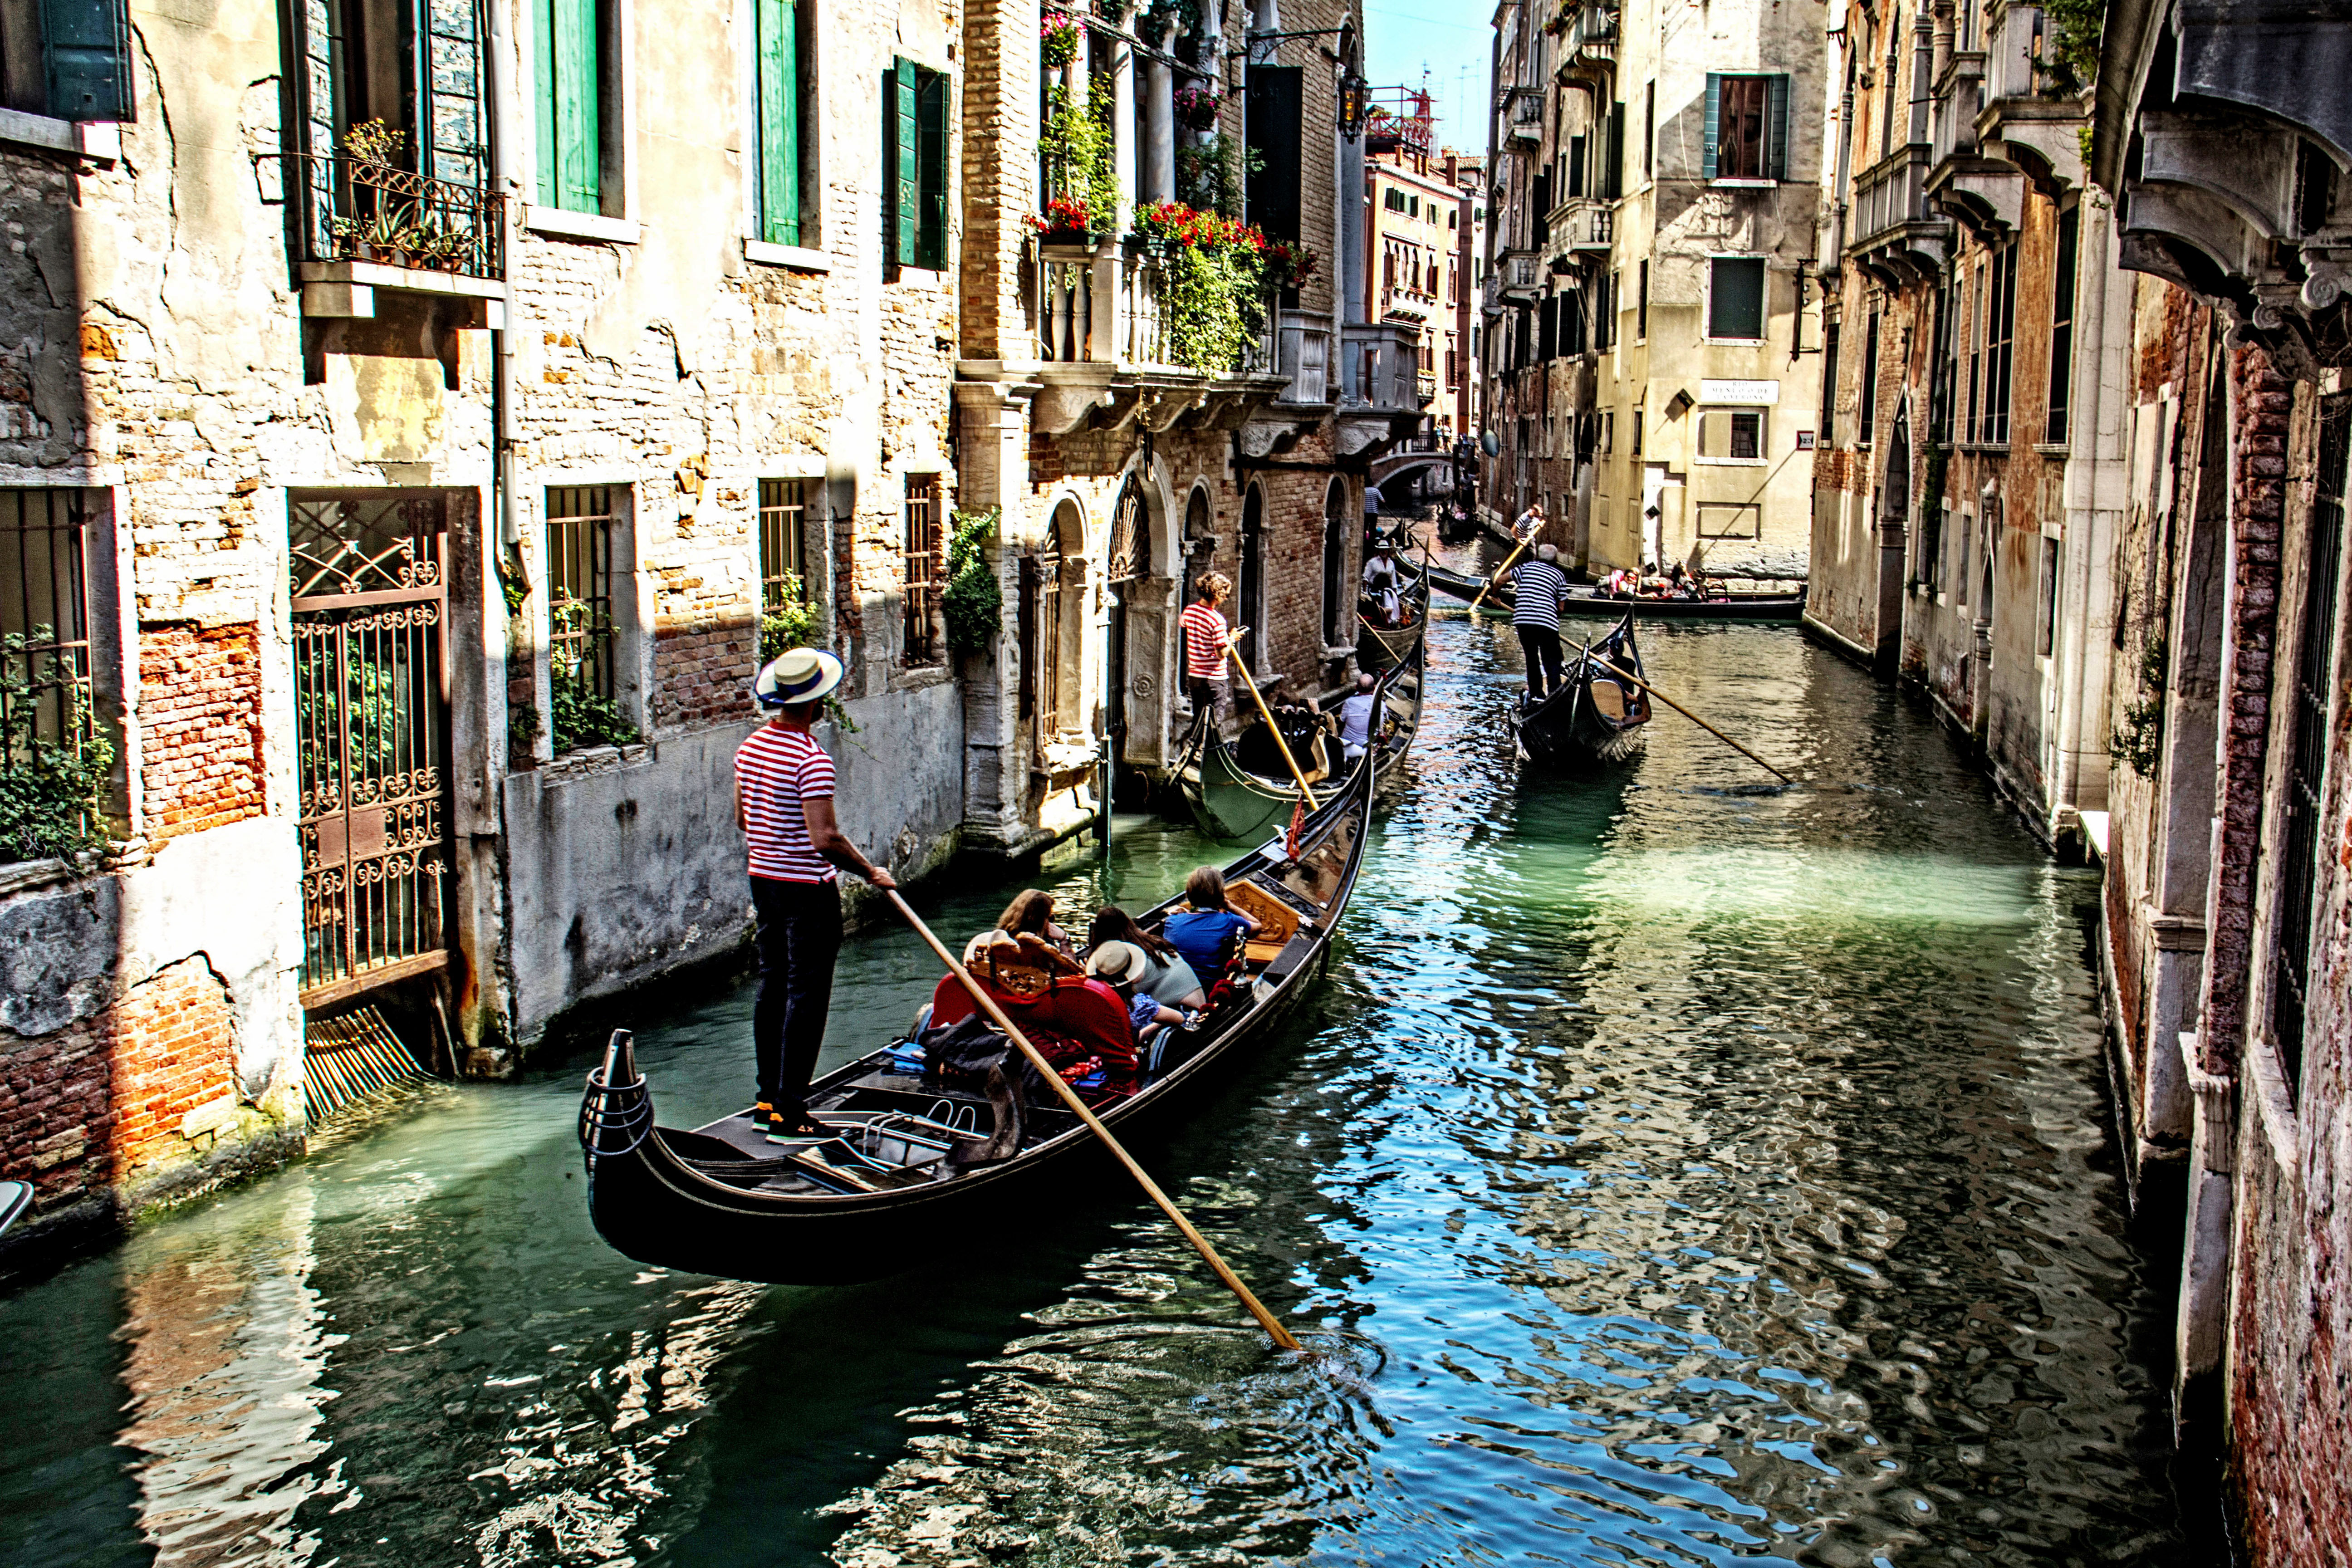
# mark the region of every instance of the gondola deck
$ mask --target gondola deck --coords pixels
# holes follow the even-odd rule
[[[620,1030],[584,1092],[580,1121],[593,1221],[610,1246],[640,1262],[724,1277],[771,1282],[838,1283],[880,1277],[917,1266],[963,1237],[992,1233],[1059,1205],[1080,1175],[1069,1166],[1103,1158],[1099,1143],[1064,1110],[1033,1103],[1024,1112],[1032,1134],[1010,1158],[949,1174],[944,1158],[959,1139],[988,1131],[995,1114],[984,1097],[940,1087],[895,1067],[893,1043],[819,1079],[808,1097],[813,1114],[838,1134],[820,1143],[770,1145],[753,1132],[744,1112],[688,1131],[657,1126],[649,1083],[635,1067],[632,1038]],[[1297,1005],[1321,971],[1360,868],[1378,773],[1367,768],[1299,826],[1294,845],[1276,839],[1233,861],[1224,875],[1237,900],[1292,928],[1278,945],[1252,943],[1245,981],[1131,1095],[1103,1102],[1097,1112],[1123,1141],[1169,1128]],[[1179,905],[1172,898],[1141,917],[1156,929]]]

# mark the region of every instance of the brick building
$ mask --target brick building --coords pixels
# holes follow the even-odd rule
[[[1810,450],[1817,431],[1819,307],[1805,285],[1820,214],[1822,83],[1826,66],[1818,12],[1776,5],[1542,5],[1508,0],[1498,9],[1490,165],[1494,208],[1486,289],[1487,420],[1499,449],[1485,465],[1481,490],[1498,519],[1540,500],[1550,521],[1548,536],[1570,562],[1594,570],[1702,559],[1709,567],[1801,575],[1810,534]]]
[[[15,704],[7,765],[29,769],[37,744],[114,758],[93,807],[111,848],[78,870],[16,841],[0,873],[0,1163],[39,1185],[36,1233],[194,1185],[299,1141],[309,1119],[305,1032],[352,1006],[378,1007],[443,1068],[493,1074],[605,996],[742,942],[749,911],[729,785],[763,630],[833,644],[848,660],[844,826],[903,876],[936,866],[961,838],[963,698],[938,628],[936,536],[959,482],[949,437],[955,341],[961,10],[928,1],[674,15],[621,4],[222,5],[195,18],[132,1],[82,8],[104,25],[67,34],[59,9],[8,5],[0,199],[14,242],[0,262],[0,586]]]

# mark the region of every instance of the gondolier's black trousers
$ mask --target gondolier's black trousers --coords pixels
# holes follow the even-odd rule
[[[1522,624],[1515,627],[1521,644],[1530,692],[1539,700],[1561,685],[1563,679],[1563,658],[1560,636],[1556,628]]]
[[[799,883],[754,876],[750,878],[757,922],[756,941],[760,983],[753,1024],[759,1095],[790,1123],[805,1115],[805,1095],[824,1035],[835,962],[844,934],[837,882]]]

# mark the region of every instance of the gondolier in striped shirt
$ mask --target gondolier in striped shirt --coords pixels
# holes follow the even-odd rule
[[[762,668],[754,683],[754,696],[769,718],[736,752],[736,819],[746,839],[755,921],[760,984],[753,1022],[759,1116],[770,1142],[787,1142],[832,1135],[809,1116],[804,1098],[824,1038],[835,965],[843,934],[838,871],[852,870],[879,889],[897,886],[887,871],[872,864],[839,829],[835,810],[835,765],[811,734],[811,725],[843,677],[843,663],[829,652],[796,647]]]
[[[1212,571],[1201,578],[1196,585],[1197,599],[1183,610],[1181,620],[1184,634],[1186,686],[1195,714],[1211,711],[1221,726],[1233,710],[1226,649],[1244,637],[1247,628],[1229,629],[1219,606],[1231,593],[1232,584],[1223,574]]]
[[[1559,634],[1560,610],[1570,587],[1565,574],[1557,566],[1558,552],[1554,545],[1538,545],[1534,559],[1522,562],[1511,571],[1514,597],[1513,624],[1522,647],[1528,685],[1528,706],[1541,701],[1561,684],[1563,658]]]

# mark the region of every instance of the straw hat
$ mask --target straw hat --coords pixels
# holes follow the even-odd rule
[[[770,708],[816,700],[834,691],[845,676],[843,661],[830,652],[801,647],[789,650],[761,669],[754,682],[753,693],[761,706]]]
[[[1146,956],[1136,945],[1121,941],[1107,941],[1097,946],[1089,955],[1087,967],[1089,975],[1111,984],[1122,984],[1139,977],[1147,965]]]

